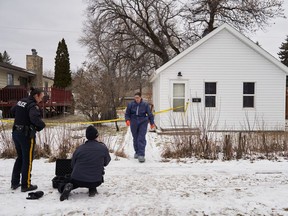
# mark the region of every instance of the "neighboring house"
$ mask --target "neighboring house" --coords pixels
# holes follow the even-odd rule
[[[47,89],[52,87],[54,83],[54,79],[47,76],[43,76],[43,86],[46,91]]]
[[[42,57],[38,56],[36,50],[32,48],[32,55],[27,55],[26,58],[26,69],[5,63],[0,63],[0,89],[5,87],[8,86],[20,86],[29,89],[31,86],[44,88],[48,88],[52,86],[54,82],[53,79],[45,76],[43,76],[43,61]]]
[[[27,88],[30,84],[33,79],[36,75],[35,72],[29,71],[23,68],[22,68],[12,65],[5,63],[0,63],[0,88],[3,88],[7,86],[22,86]]]
[[[36,50],[32,48],[32,55],[26,55],[26,69],[4,63],[0,63],[0,109],[3,113],[3,118],[13,117],[10,111],[11,107],[15,105],[17,101],[24,97],[27,97],[31,86],[43,89],[45,94],[45,98],[41,104],[38,104],[43,107],[43,116],[51,116],[59,114],[71,109],[73,100],[71,90],[61,89],[53,87],[54,81],[53,79],[43,75],[43,61],[42,57],[38,56]]]
[[[288,73],[288,67],[287,67],[249,39],[227,24],[222,25],[155,71],[151,81],[153,85],[153,101],[156,112],[162,110],[172,107],[181,107],[168,112],[165,112],[155,116],[156,125],[160,128],[187,127],[207,129],[212,131],[231,130],[235,131],[240,130],[285,130],[286,82],[286,76]]]

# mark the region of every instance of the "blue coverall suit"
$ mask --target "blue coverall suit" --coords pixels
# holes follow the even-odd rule
[[[21,175],[21,188],[29,188],[31,183],[31,174],[33,158],[34,154],[35,138],[36,131],[41,131],[45,127],[45,123],[41,119],[41,114],[39,108],[36,103],[36,100],[31,95],[27,98],[23,98],[13,107],[12,107],[11,111],[15,116],[12,135],[13,141],[14,141],[17,153],[17,158],[14,165],[12,175],[11,184],[17,186],[20,182],[20,173]]]
[[[140,103],[139,104],[135,101],[130,102],[127,107],[125,115],[125,121],[130,120],[130,127],[132,134],[133,138],[133,142],[135,153],[139,156],[145,156],[146,139],[146,135],[148,122],[152,125],[154,124],[154,117],[150,109],[149,104],[141,99]]]

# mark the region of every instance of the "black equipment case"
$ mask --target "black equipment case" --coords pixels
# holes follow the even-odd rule
[[[72,171],[71,163],[71,159],[58,159],[56,160],[55,175],[56,175],[52,180],[52,184],[53,188],[58,188],[60,184],[65,184],[69,182]]]

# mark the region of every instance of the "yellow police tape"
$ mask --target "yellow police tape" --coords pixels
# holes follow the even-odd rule
[[[94,121],[76,122],[67,122],[59,123],[61,122],[55,123],[45,123],[48,125],[53,125],[70,124],[94,124],[107,123],[112,122],[123,121],[126,119],[122,118],[116,118],[118,119],[102,120]],[[161,114],[161,113],[170,112],[168,111],[179,109],[184,107],[184,112],[186,112],[188,106],[188,102],[187,101],[186,106],[178,106],[174,108],[171,108],[163,110],[157,112],[153,112],[154,115]],[[14,121],[14,119],[2,119],[1,122],[9,123],[13,123]]]
[[[0,121],[3,122],[9,123],[14,122],[14,118],[12,121],[12,119],[6,120],[8,119],[1,119]]]

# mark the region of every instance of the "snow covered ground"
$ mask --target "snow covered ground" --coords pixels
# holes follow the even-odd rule
[[[284,159],[280,162],[275,162],[264,160],[251,162],[247,160],[233,161],[203,161],[189,160],[185,163],[169,162],[161,162],[160,152],[157,144],[160,138],[154,133],[147,133],[146,162],[141,164],[133,158],[132,136],[129,130],[124,140],[125,150],[129,157],[116,160],[114,154],[111,154],[112,160],[106,170],[105,181],[98,189],[99,194],[92,198],[88,197],[87,189],[81,188],[72,191],[68,201],[59,202],[59,194],[57,190],[52,188],[52,179],[55,173],[55,163],[48,163],[46,159],[34,160],[33,169],[32,183],[37,184],[40,190],[44,191],[44,196],[38,200],[26,200],[27,193],[22,193],[19,188],[13,192],[10,188],[10,178],[14,159],[0,159],[0,180],[1,184],[0,197],[0,215],[112,215],[182,215],[288,215],[288,162]]]

